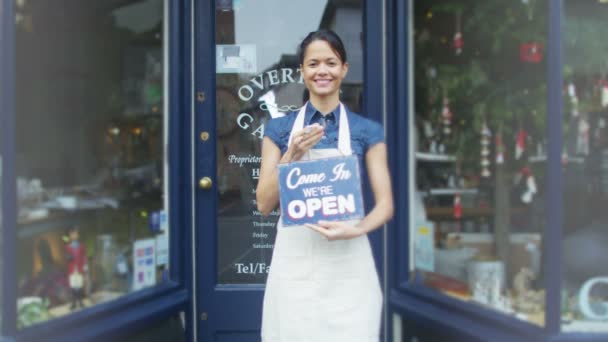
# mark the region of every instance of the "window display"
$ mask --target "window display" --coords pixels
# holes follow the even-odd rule
[[[602,55],[608,49],[608,45],[602,37],[602,32],[608,29],[608,5],[602,1],[569,1],[564,2],[564,16],[562,25],[564,94],[563,133],[564,154],[577,157],[578,162],[563,164],[563,237],[562,252],[563,258],[562,311],[562,330],[570,332],[608,332],[608,277],[608,269],[602,261],[608,257],[608,217],[605,209],[608,204],[608,131],[605,124],[608,119],[608,65]]]
[[[545,220],[544,193],[546,154],[546,68],[544,50],[547,36],[544,3],[540,1],[480,1],[426,0],[413,2],[413,82],[414,92],[412,137],[415,148],[412,163],[415,172],[411,230],[414,274],[420,282],[449,296],[507,314],[537,325],[544,325],[545,303],[541,264]],[[567,160],[575,165],[578,160],[573,154]]]
[[[166,159],[164,153],[167,120],[165,92],[164,28],[166,1],[148,0],[113,2],[99,0],[59,5],[53,2],[15,1],[15,86],[17,222],[17,321],[19,328],[88,308],[163,282],[168,278],[168,219],[166,191]]]

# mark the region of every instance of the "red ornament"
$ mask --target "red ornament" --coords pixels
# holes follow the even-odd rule
[[[538,63],[542,60],[543,56],[543,46],[539,43],[534,42],[525,43],[520,45],[520,59],[525,62],[534,63]]]
[[[455,219],[461,219],[462,217],[462,211],[461,196],[458,194],[457,193],[454,197],[453,211],[453,215]]]
[[[525,142],[527,135],[526,131],[522,129],[520,129],[517,136],[516,140],[515,157],[518,161],[519,160],[523,153],[525,149]]]
[[[453,44],[455,51],[456,55],[460,55],[462,52],[463,47],[464,43],[462,33],[460,32],[456,32],[453,39]]]

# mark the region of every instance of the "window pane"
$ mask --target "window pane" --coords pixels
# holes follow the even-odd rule
[[[166,279],[168,250],[167,209],[165,195],[165,176],[164,140],[166,128],[164,85],[164,0],[115,1],[96,0],[59,5],[51,1],[16,1],[16,159],[18,203],[17,260],[19,328],[115,299],[131,292],[158,284]]]
[[[544,325],[544,295],[541,262],[545,209],[544,187],[546,158],[546,84],[544,47],[546,36],[546,21],[543,1],[482,1],[426,0],[414,2],[413,69],[414,81],[413,128],[415,152],[412,163],[415,172],[412,221],[413,269],[420,282],[449,296],[505,313],[535,324]]]
[[[257,211],[255,191],[259,174],[261,146],[265,123],[270,119],[298,109],[305,102],[304,85],[301,79],[296,53],[297,45],[310,32],[324,27],[336,31],[344,42],[350,67],[349,72],[343,83],[341,101],[353,111],[359,112],[363,86],[362,33],[362,0],[344,1],[311,0],[290,1],[289,13],[299,13],[295,16],[285,15],[284,0],[253,0],[231,1],[216,0],[216,87],[218,154],[218,279],[221,284],[265,284],[274,245],[278,210],[265,217]]]
[[[608,313],[606,309],[608,297],[608,269],[605,262],[597,262],[608,258],[608,217],[605,212],[608,201],[608,133],[606,128],[608,97],[608,63],[601,55],[608,50],[608,44],[601,34],[608,29],[608,5],[602,1],[569,1],[564,2],[565,8],[563,25],[564,75],[564,109],[563,129],[564,153],[572,157],[563,167],[563,244],[562,327],[564,331],[589,332],[608,332]]]

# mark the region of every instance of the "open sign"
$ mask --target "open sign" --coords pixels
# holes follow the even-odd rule
[[[279,177],[279,189],[282,219],[285,226],[302,225],[306,223],[315,223],[320,220],[341,221],[359,219],[364,216],[364,210],[361,189],[361,181],[357,156],[346,156],[333,158],[319,159],[278,165]]]

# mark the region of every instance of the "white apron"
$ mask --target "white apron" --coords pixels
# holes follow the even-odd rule
[[[382,305],[382,294],[369,242],[367,235],[348,240],[329,241],[320,234],[304,226],[295,226],[283,227],[281,218],[279,219],[271,266],[267,281],[264,302],[262,322],[262,342],[379,342]],[[340,109],[338,149],[313,149],[302,160],[324,158],[352,154],[347,117],[342,103]],[[304,128],[305,105],[300,111],[294,123],[289,141],[291,143],[293,133]]]

